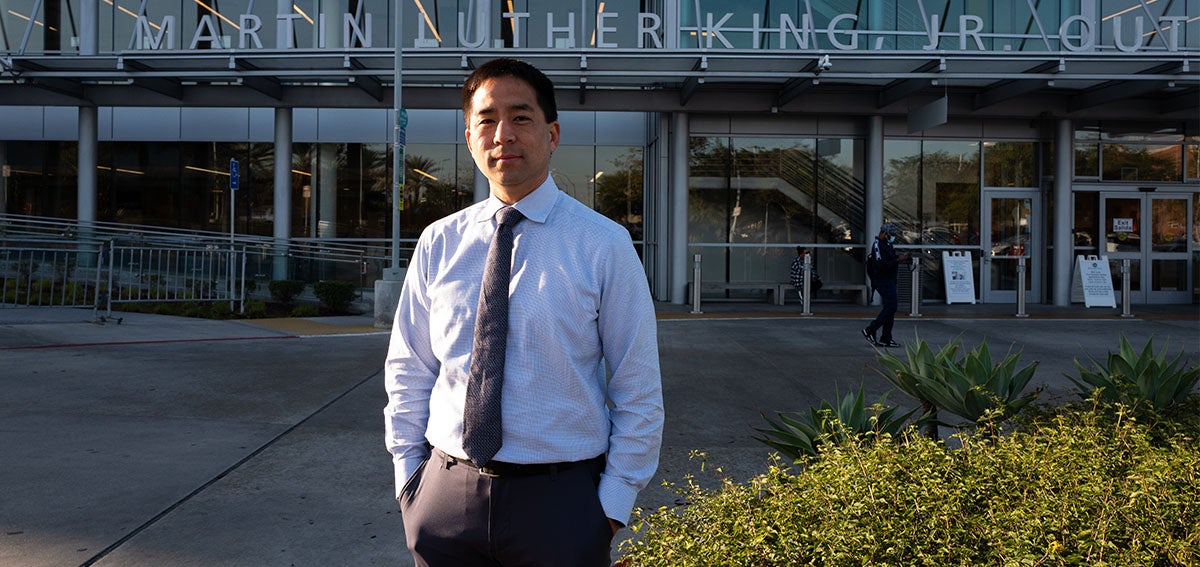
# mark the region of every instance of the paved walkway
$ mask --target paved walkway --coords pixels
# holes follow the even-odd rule
[[[174,565],[408,565],[382,434],[383,391],[380,371],[388,335],[370,326],[370,316],[299,320],[211,321],[142,314],[117,314],[120,319],[97,320],[89,309],[0,309],[0,500],[0,565]],[[687,454],[695,448],[708,452],[710,464],[740,479],[763,470],[768,450],[751,439],[762,413],[793,411],[863,386],[872,397],[890,389],[875,370],[874,350],[857,334],[875,308],[816,303],[813,317],[800,317],[798,304],[712,303],[703,305],[704,315],[691,315],[689,306],[660,304],[659,336],[668,419],[659,474],[638,501],[647,509],[674,503],[674,496],[659,486],[662,480],[679,481],[687,472],[705,476]],[[1139,345],[1149,337],[1200,362],[1200,309],[1195,305],[1134,309],[1134,318],[1120,318],[1117,311],[1031,306],[1030,318],[1013,318],[1010,306],[923,306],[924,317],[897,320],[897,339],[904,343],[919,337],[937,345],[958,336],[969,346],[985,339],[996,349],[1023,348],[1023,361],[1041,361],[1034,383],[1045,386],[1049,397],[1069,397],[1073,359],[1087,354],[1100,357],[1124,334]],[[892,403],[912,403],[895,392]]]

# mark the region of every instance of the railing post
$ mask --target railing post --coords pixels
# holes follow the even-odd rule
[[[1131,310],[1131,280],[1130,259],[1122,258],[1121,271],[1122,281],[1121,285],[1122,295],[1122,310],[1121,317],[1133,317]]]
[[[112,241],[109,242],[108,250],[109,254],[108,285],[106,293],[107,313],[106,317],[112,317],[113,284],[115,268],[115,247]]]
[[[244,244],[241,249],[241,263],[240,294],[239,301],[240,305],[238,313],[245,314],[246,292],[246,270],[247,256],[246,247]]]
[[[1026,311],[1026,257],[1022,256],[1018,258],[1017,267],[1017,313],[1014,315],[1019,318],[1029,317]]]
[[[910,297],[911,307],[909,317],[921,317],[920,309],[921,297],[921,267],[919,257],[915,256],[911,258],[912,266],[911,270],[912,276],[912,287]]]
[[[692,314],[698,314],[702,313],[700,308],[701,286],[701,268],[702,256],[699,252],[693,255],[693,278],[691,291],[692,293]]]
[[[811,258],[811,253],[804,254],[803,271],[802,292],[802,316],[812,316],[811,307],[811,297],[810,293],[811,287],[811,275],[812,271]]]

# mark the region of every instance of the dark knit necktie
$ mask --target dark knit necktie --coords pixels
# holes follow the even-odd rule
[[[505,207],[498,212],[499,223],[487,254],[476,319],[469,381],[465,400],[463,446],[467,454],[476,465],[482,467],[499,451],[502,442],[501,399],[508,327],[508,298],[513,242],[513,227],[525,217],[513,207]]]

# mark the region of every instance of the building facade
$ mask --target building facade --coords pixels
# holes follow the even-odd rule
[[[410,243],[428,223],[487,195],[464,144],[459,87],[475,65],[497,56],[517,56],[542,68],[557,84],[564,136],[551,168],[561,189],[630,229],[657,299],[681,303],[698,254],[704,281],[746,282],[783,281],[795,246],[809,246],[825,283],[863,283],[863,253],[882,221],[898,222],[907,232],[901,246],[920,253],[925,301],[945,301],[941,252],[969,254],[979,302],[1016,302],[1018,262],[1025,261],[1027,300],[1062,305],[1077,302],[1075,258],[1092,254],[1131,264],[1131,301],[1137,303],[1196,303],[1200,276],[1200,0],[882,1],[610,0],[405,0],[5,0],[0,18],[0,164],[6,165],[0,213],[222,231],[290,239]],[[239,191],[229,190],[231,158],[241,164]],[[285,263],[262,277],[286,277]]]

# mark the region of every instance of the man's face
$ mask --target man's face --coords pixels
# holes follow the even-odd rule
[[[470,114],[467,118],[466,140],[477,166],[490,181],[493,194],[511,204],[533,191],[544,181],[549,172],[550,158],[559,141],[559,122],[546,123],[544,111],[538,106],[534,89],[523,81],[513,77],[501,77],[483,82],[473,95]]]

